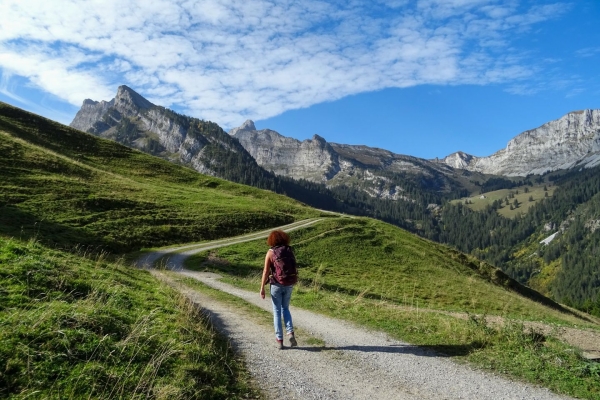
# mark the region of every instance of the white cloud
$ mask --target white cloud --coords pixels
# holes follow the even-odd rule
[[[506,50],[514,32],[551,18],[566,9],[559,3],[523,10],[516,1],[484,0],[379,0],[375,2],[352,1],[345,3],[310,0],[299,2],[291,0],[156,0],[148,2],[124,2],[120,0],[62,0],[60,6],[49,0],[3,0],[0,5],[0,69],[27,78],[34,85],[77,106],[85,99],[107,100],[113,97],[119,84],[128,84],[157,104],[181,107],[194,116],[213,120],[226,126],[235,126],[247,118],[264,119],[286,111],[366,91],[423,84],[495,83],[524,79],[533,70],[518,58],[496,54]]]

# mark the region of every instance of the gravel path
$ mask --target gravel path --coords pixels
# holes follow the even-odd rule
[[[299,347],[276,350],[273,329],[253,321],[231,306],[226,305],[193,290],[179,286],[177,288],[208,312],[216,329],[229,337],[235,349],[242,354],[254,379],[264,391],[268,398],[277,399],[478,399],[567,399],[550,392],[546,389],[508,381],[503,378],[454,363],[448,359],[418,347],[389,338],[386,334],[368,331],[347,322],[330,318],[304,310],[291,307],[295,327],[300,328],[325,341],[325,346],[314,346],[307,344],[302,336],[298,336]],[[180,270],[180,274],[194,278],[212,287],[239,297],[266,310],[271,311],[270,301],[260,299],[258,292],[249,292],[219,281],[217,274]],[[155,275],[177,287],[171,279],[158,271],[154,271]]]
[[[475,400],[524,399],[568,399],[552,393],[547,389],[510,381],[492,374],[471,369],[467,366],[454,363],[450,359],[410,344],[397,341],[380,332],[372,332],[347,322],[291,307],[295,327],[323,340],[324,346],[309,345],[304,337],[297,336],[299,347],[276,350],[273,328],[257,322],[232,306],[219,302],[208,296],[178,284],[159,270],[152,270],[153,274],[178,289],[207,312],[216,328],[230,339],[234,347],[244,358],[251,375],[269,399],[471,399]],[[212,287],[239,297],[266,310],[271,311],[270,301],[260,299],[258,292],[249,292],[219,281],[216,274],[183,270],[183,261],[188,255],[211,248],[211,243],[171,256],[167,266],[180,274],[194,278]],[[150,266],[170,250],[141,259],[138,265]],[[295,224],[296,229],[305,225]],[[238,242],[231,241],[221,246]]]

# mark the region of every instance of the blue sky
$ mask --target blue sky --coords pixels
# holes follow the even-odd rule
[[[84,99],[111,100],[118,86],[124,83],[155,103],[185,114],[214,121],[227,129],[240,125],[247,119],[254,120],[258,129],[269,128],[301,140],[317,133],[332,142],[367,145],[425,158],[443,157],[457,150],[484,157],[504,147],[512,137],[572,111],[587,108],[600,108],[600,2],[596,0],[567,1],[467,0],[373,0],[369,1],[179,0],[128,1],[116,0],[3,0],[0,5],[0,100],[69,124]]]

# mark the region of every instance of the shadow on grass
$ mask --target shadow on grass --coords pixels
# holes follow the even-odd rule
[[[0,207],[0,234],[5,236],[17,238],[21,240],[37,240],[45,245],[57,247],[70,250],[81,246],[88,247],[93,252],[100,252],[104,250],[123,250],[118,248],[115,248],[116,244],[108,241],[103,238],[81,229],[44,220],[40,221],[40,217],[33,214],[11,206]]]
[[[421,357],[450,357],[465,356],[476,350],[483,348],[483,344],[479,342],[471,342],[473,343],[462,345],[435,345],[423,347],[407,344],[397,344],[386,346],[366,346],[360,345],[338,346],[309,346],[287,347],[284,349],[288,350],[314,352],[335,351],[351,351],[371,353],[410,354]],[[231,337],[232,332],[228,330],[226,324],[219,314],[208,309],[196,305],[201,313],[220,334],[226,337]],[[232,345],[235,349],[235,342],[231,342]]]

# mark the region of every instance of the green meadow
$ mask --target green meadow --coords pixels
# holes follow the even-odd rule
[[[92,136],[0,103],[0,198],[0,234],[25,239],[33,237],[45,243],[65,247],[88,246],[116,253],[123,253],[141,248],[229,237],[291,222],[320,214],[316,211],[284,196],[199,174],[194,171],[109,141]]]
[[[420,238],[388,224],[365,218],[339,218],[273,193],[198,174],[192,170],[89,135],[0,103],[0,320],[0,397],[9,399],[118,398],[186,399],[191,398],[231,399],[260,397],[241,361],[234,355],[225,338],[216,334],[194,306],[146,272],[130,267],[122,258],[142,249],[226,238],[311,218],[328,217],[312,226],[291,233],[300,264],[301,280],[294,296],[294,305],[382,330],[402,340],[429,347],[458,360],[516,378],[542,384],[558,392],[591,399],[599,397],[600,367],[582,358],[579,351],[546,334],[523,328],[522,321],[541,321],[556,327],[575,326],[599,330],[596,320],[566,309],[511,279],[496,268],[447,247]],[[225,274],[227,281],[256,291],[266,247],[264,239],[203,253],[190,260],[190,268],[213,270]],[[504,317],[507,323],[499,327],[488,323],[487,318]],[[234,301],[222,294],[222,301]]]
[[[472,196],[470,197],[451,201],[452,204],[462,203],[474,211],[480,211],[493,204],[496,201],[501,201],[501,207],[497,210],[500,215],[507,218],[513,218],[520,214],[526,214],[531,207],[544,198],[552,196],[557,186],[546,185],[524,186],[511,189],[503,189]]]

